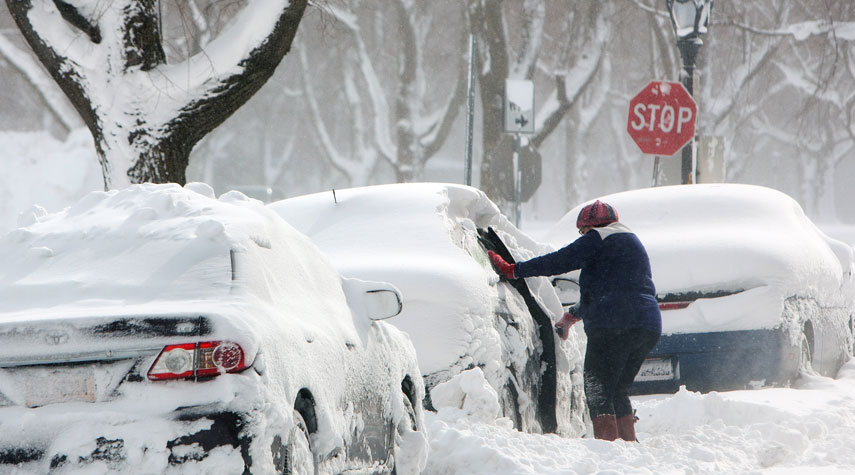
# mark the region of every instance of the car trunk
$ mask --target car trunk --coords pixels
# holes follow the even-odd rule
[[[211,333],[211,323],[207,317],[196,315],[159,316],[107,316],[64,319],[58,318],[0,323],[0,406],[20,406],[35,407],[64,402],[99,402],[112,399],[123,381],[142,381],[152,361],[167,344],[193,341]]]

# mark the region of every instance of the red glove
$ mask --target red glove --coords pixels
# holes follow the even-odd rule
[[[566,340],[568,337],[570,328],[581,319],[569,312],[565,312],[562,317],[555,325],[556,332],[557,332],[562,340]]]
[[[490,259],[496,268],[508,279],[512,280],[516,278],[514,274],[515,264],[510,264],[505,261],[501,256],[492,251],[488,251],[488,255]]]

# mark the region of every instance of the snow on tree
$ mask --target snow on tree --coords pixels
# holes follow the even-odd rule
[[[161,28],[159,0],[115,0],[108,2],[89,0],[5,0],[10,12],[29,45],[71,102],[92,134],[103,172],[105,189],[122,188],[131,183],[152,182],[184,182],[190,152],[195,144],[232,114],[265,84],[290,48],[308,0],[250,0],[229,26],[199,52],[173,64],[167,64]]]
[[[460,7],[408,0],[394,0],[387,3],[388,9],[377,10],[371,2],[351,0],[339,7],[327,6],[342,34],[340,55],[322,67],[318,61],[310,61],[306,48],[300,48],[301,95],[306,102],[312,133],[321,151],[320,157],[351,184],[367,183],[379,165],[391,167],[396,183],[422,180],[425,165],[444,145],[464,101],[466,84],[465,35],[462,22],[448,18],[464,11]],[[430,38],[441,38],[454,52],[443,56],[453,71],[448,83],[438,81],[437,65],[429,62],[428,56],[437,52]],[[335,127],[323,109],[327,103],[335,103],[337,117],[346,117],[347,128]],[[336,87],[319,82],[317,68],[329,66],[327,74]]]

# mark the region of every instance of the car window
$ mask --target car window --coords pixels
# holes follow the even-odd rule
[[[467,219],[460,222],[450,230],[451,239],[456,245],[465,251],[482,267],[486,269],[491,268],[489,257],[478,239],[477,230],[473,222]]]

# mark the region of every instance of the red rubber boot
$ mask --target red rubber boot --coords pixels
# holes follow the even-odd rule
[[[618,431],[615,414],[602,414],[592,419],[595,438],[604,440],[613,441],[617,439],[618,435]]]
[[[616,417],[617,433],[620,438],[626,441],[636,442],[638,441],[634,429],[635,419],[635,415],[628,415],[617,418]]]

